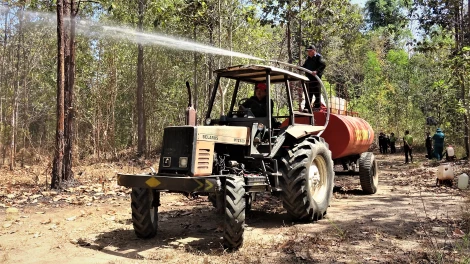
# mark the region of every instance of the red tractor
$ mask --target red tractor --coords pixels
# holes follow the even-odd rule
[[[373,153],[365,153],[373,139],[373,131],[365,121],[359,118],[322,113],[313,114],[305,83],[309,81],[305,76],[275,67],[259,65],[231,66],[216,71],[217,77],[210,99],[204,125],[195,126],[194,110],[188,111],[187,125],[164,128],[163,144],[158,171],[145,175],[118,174],[118,185],[132,187],[131,199],[132,221],[136,235],[141,238],[150,238],[157,235],[158,217],[158,207],[160,203],[160,192],[170,192],[206,194],[224,216],[224,229],[223,244],[226,248],[235,249],[242,245],[245,222],[245,211],[249,210],[256,193],[267,192],[280,197],[284,207],[293,220],[307,222],[319,220],[324,217],[331,200],[334,186],[334,162],[358,163],[361,185],[366,193],[375,193],[377,186],[377,171]],[[253,109],[241,107],[258,84],[263,84],[266,90],[265,116],[254,116]],[[292,86],[301,88],[306,98],[307,112],[296,111],[300,108],[293,98]],[[225,86],[232,96],[226,112],[224,102],[216,102],[218,90]],[[275,112],[272,104],[277,104]]]

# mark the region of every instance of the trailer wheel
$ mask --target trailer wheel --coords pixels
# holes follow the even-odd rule
[[[139,238],[146,239],[153,238],[157,234],[158,220],[158,208],[160,201],[160,192],[156,192],[155,190],[144,188],[132,188],[131,197],[132,220],[135,233]]]
[[[225,204],[224,227],[224,233],[223,244],[225,248],[230,249],[236,249],[240,247],[243,242],[243,238],[245,219],[245,211],[246,201],[245,190],[244,186],[245,186],[243,177],[227,177],[225,183]]]
[[[252,208],[252,204],[254,201],[256,197],[256,193],[252,192],[254,193],[247,193],[246,196],[246,203],[245,210],[246,212],[250,212]]]
[[[302,221],[312,221],[322,219],[325,214],[330,202],[332,196],[334,184],[334,179],[333,162],[331,157],[331,153],[323,139],[309,138],[296,146],[282,159],[284,166],[280,167],[283,175],[281,183],[283,192],[281,196],[284,207],[287,211],[295,220]]]
[[[359,161],[359,173],[361,186],[364,193],[369,194],[373,194],[377,192],[378,180],[377,163],[374,156],[372,152],[366,152],[361,154]]]

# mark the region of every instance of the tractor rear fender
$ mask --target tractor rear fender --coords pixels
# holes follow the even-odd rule
[[[307,138],[312,137],[319,139],[318,138],[320,137],[310,134],[304,134],[303,136],[295,137],[291,134],[286,131],[280,135],[276,140],[275,145],[274,143],[270,157],[271,158],[273,158],[278,157],[284,155],[283,150],[287,147],[288,149],[293,147],[297,143],[302,141]]]
[[[302,125],[296,125],[294,126],[290,126],[290,127],[286,129],[286,133],[287,133],[297,139],[310,135],[312,135],[324,130],[326,126],[322,126]]]

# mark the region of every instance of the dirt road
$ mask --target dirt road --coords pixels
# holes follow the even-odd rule
[[[414,164],[403,164],[403,156],[377,156],[380,170],[379,191],[373,195],[362,195],[358,177],[337,176],[333,199],[326,218],[312,224],[292,223],[278,199],[267,195],[259,195],[247,217],[244,246],[237,252],[225,252],[221,246],[222,221],[205,197],[189,198],[179,194],[162,194],[159,221],[159,232],[157,238],[139,241],[134,234],[131,221],[129,191],[115,185],[115,172],[123,169],[122,165],[117,164],[80,168],[82,175],[77,177],[82,184],[65,192],[59,193],[41,190],[40,182],[45,182],[40,174],[41,168],[28,168],[12,174],[5,169],[0,170],[0,232],[0,263],[276,263],[425,263],[429,262],[469,260],[470,256],[462,255],[462,248],[469,252],[468,234],[469,230],[468,221],[463,221],[462,213],[468,211],[469,191],[457,190],[456,185],[435,187],[435,168],[422,159]],[[468,164],[455,164],[456,175],[463,170],[469,172]]]

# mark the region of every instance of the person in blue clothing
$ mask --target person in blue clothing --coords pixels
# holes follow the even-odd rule
[[[442,155],[444,146],[444,141],[445,135],[440,128],[437,128],[435,133],[432,138],[433,139],[434,155],[434,156],[438,161],[442,159]]]

